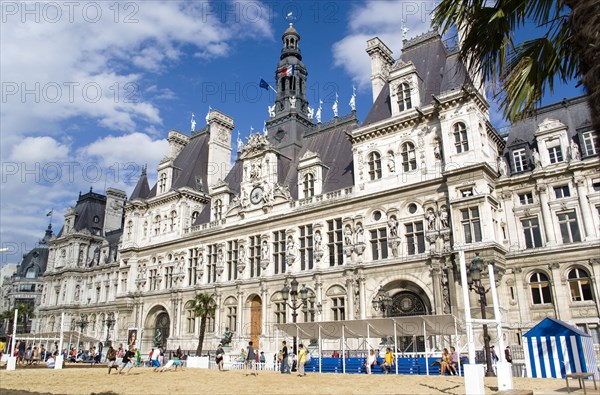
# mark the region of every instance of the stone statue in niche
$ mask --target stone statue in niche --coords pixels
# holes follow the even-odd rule
[[[289,98],[290,106],[290,108],[295,109],[296,107],[296,102],[297,100],[295,96],[293,96]]]
[[[395,171],[395,159],[394,154],[392,151],[388,151],[387,159],[387,163],[388,169],[390,172],[390,173],[394,173]]]
[[[345,227],[344,234],[344,244],[347,245],[352,245],[352,231],[350,225],[346,225]]]
[[[497,157],[497,161],[498,171],[501,177],[503,176],[507,176],[508,174],[508,170],[506,162],[502,156]]]
[[[271,118],[275,117],[275,109],[276,105],[274,103],[272,106],[268,106],[268,111],[270,119]]]
[[[574,140],[572,139],[570,143],[569,150],[570,160],[580,160],[581,158],[580,152],[578,147]]]
[[[436,217],[434,212],[433,209],[429,209],[426,214],[426,218],[428,223],[428,230],[435,230],[435,223]]]
[[[440,208],[439,216],[441,228],[444,229],[449,227],[448,217],[448,213],[446,207],[447,206],[442,206],[441,210]]]
[[[391,216],[388,220],[388,226],[390,237],[398,237],[397,230],[398,223],[395,216]]]
[[[533,162],[534,160],[534,166],[536,170],[542,169],[543,168],[540,155],[536,148],[534,148],[532,152]]]

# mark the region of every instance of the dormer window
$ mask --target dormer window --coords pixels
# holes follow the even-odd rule
[[[546,143],[547,148],[549,156],[549,160],[551,164],[562,162],[564,160],[563,157],[562,148],[560,144],[560,140],[559,139],[555,139]]]
[[[417,169],[416,159],[415,148],[414,144],[410,142],[407,142],[402,145],[402,160],[403,168],[404,172],[408,172]]]
[[[191,219],[192,219],[192,223],[194,223],[199,215],[199,212],[198,211],[194,211],[192,214]]]
[[[513,159],[514,171],[517,173],[523,172],[526,168],[527,164],[527,158],[525,150],[525,148],[521,148],[513,151]]]
[[[368,155],[369,175],[371,180],[376,180],[382,178],[381,161],[381,155],[377,152],[372,152]]]
[[[464,123],[459,122],[454,125],[454,138],[455,142],[456,152],[459,153],[465,152],[469,150],[469,147],[466,127]]]
[[[303,182],[303,186],[304,198],[308,198],[314,196],[315,178],[313,174],[309,173],[304,176]]]
[[[403,111],[412,108],[411,95],[411,91],[410,87],[408,83],[401,83],[398,88],[398,99],[399,111]]]
[[[214,203],[213,213],[214,215],[214,220],[217,221],[222,219],[223,204],[221,199],[217,199]]]
[[[162,173],[159,178],[159,184],[158,182],[159,188],[159,193],[164,193],[166,188],[167,175],[164,173]]]
[[[590,156],[598,154],[598,136],[596,132],[592,131],[588,131],[581,134],[583,150],[584,152],[584,156]]]
[[[171,231],[175,230],[176,226],[177,213],[176,211],[172,211],[170,214],[170,231]]]
[[[154,223],[155,221],[154,225],[155,235],[159,235],[160,233],[161,220],[161,216],[159,215],[158,214],[155,218]]]

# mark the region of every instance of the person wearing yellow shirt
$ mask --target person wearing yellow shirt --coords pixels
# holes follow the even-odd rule
[[[384,361],[382,366],[385,374],[388,374],[388,369],[390,374],[391,372],[392,374],[392,368],[394,364],[394,355],[389,347],[388,347],[384,356]]]
[[[306,361],[306,357],[307,351],[302,344],[299,345],[298,356],[298,376],[306,376],[304,369],[304,368]]]
[[[0,360],[1,360],[5,346],[5,342],[3,341],[5,339],[0,340]]]

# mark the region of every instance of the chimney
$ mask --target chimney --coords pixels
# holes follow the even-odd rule
[[[367,43],[367,47],[366,51],[371,59],[371,77],[372,85],[373,101],[374,103],[383,87],[387,82],[390,67],[393,65],[394,60],[392,51],[377,37],[370,39]]]
[[[122,228],[124,208],[124,204],[126,199],[126,195],[124,191],[112,188],[108,188],[106,191],[106,201],[103,234]]]
[[[231,136],[234,126],[233,119],[217,110],[211,110],[208,115],[209,135],[209,148],[207,168],[207,182],[210,192],[219,179],[224,180],[228,173],[231,167],[231,143],[232,145]]]

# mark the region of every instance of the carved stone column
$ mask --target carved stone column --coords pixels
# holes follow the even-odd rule
[[[569,296],[564,292],[567,285],[565,281],[562,281],[559,270],[560,266],[556,261],[552,263],[548,264],[548,269],[552,270],[552,277],[550,281],[552,285],[551,288],[554,292],[553,299],[552,303],[554,308],[556,318],[560,320],[561,318],[559,303],[560,304],[566,303],[566,307],[565,311],[569,311],[568,304]]]
[[[268,303],[267,298],[268,296],[266,283],[263,281],[261,281],[260,288],[262,304],[262,336],[269,336],[268,321],[268,307],[267,309]]]
[[[547,186],[542,184],[537,185],[537,190],[539,195],[543,221],[547,244],[549,246],[555,245],[556,243],[551,212],[549,206],[549,201],[547,193]]]
[[[518,267],[513,269],[512,270],[513,274],[515,283],[516,300],[517,300],[519,312],[521,323],[530,322],[529,308],[529,304],[530,296],[529,297],[527,286],[524,284],[522,276],[522,268]]]
[[[593,222],[593,217],[587,197],[586,184],[585,178],[581,177],[574,180],[577,189],[578,199],[585,231],[585,240],[591,240],[595,238],[595,230]]]
[[[346,320],[354,320],[354,305],[355,307],[354,299],[354,295],[355,281],[353,273],[348,271],[344,274],[346,278],[346,282],[347,298],[346,297],[347,304],[346,308],[347,314]]]
[[[237,314],[238,328],[236,328],[236,331],[238,335],[238,339],[243,336],[246,336],[243,332],[244,326],[244,318],[243,303],[244,293],[238,285],[237,290],[238,305]]]
[[[441,283],[441,272],[440,263],[437,258],[430,258],[430,273],[432,280],[433,298],[434,302],[432,308],[433,309],[432,314],[439,314],[443,312],[442,290]]]
[[[218,288],[215,288],[214,295],[215,293],[215,300],[217,308],[216,307],[215,314],[215,334],[219,335],[224,332],[221,328],[222,327],[221,318],[221,310],[222,306],[221,302],[222,296]]]
[[[315,307],[320,304],[324,310],[323,302],[323,300],[322,289],[323,283],[321,279],[321,276],[317,274],[317,275],[314,276],[315,292],[316,296],[316,302]],[[318,322],[323,321],[324,314],[323,313],[319,314],[317,313],[314,320]]]
[[[359,294],[360,317],[360,319],[367,319],[366,314],[367,310],[366,305],[366,292],[365,288],[366,278],[363,273],[360,269],[358,274]]]

